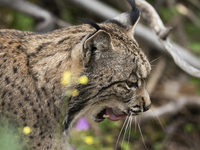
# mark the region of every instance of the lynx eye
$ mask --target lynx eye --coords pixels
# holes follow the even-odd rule
[[[126,83],[130,88],[134,87],[138,87],[138,83],[136,82],[126,81]]]

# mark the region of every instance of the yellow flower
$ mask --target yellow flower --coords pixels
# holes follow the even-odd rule
[[[25,134],[29,134],[31,132],[31,128],[27,126],[23,128],[23,133]]]
[[[92,145],[93,144],[93,140],[92,136],[87,136],[84,138],[84,142],[89,145]]]
[[[71,95],[74,96],[74,97],[79,95],[79,91],[77,89],[73,89],[71,92]]]
[[[80,84],[87,84],[88,82],[88,77],[85,75],[84,75],[78,78],[79,85]]]
[[[63,76],[61,80],[61,82],[64,86],[65,85],[69,84],[71,76],[71,72],[67,71],[66,70],[63,74]]]

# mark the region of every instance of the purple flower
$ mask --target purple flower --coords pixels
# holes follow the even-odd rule
[[[83,117],[79,119],[76,125],[76,130],[79,131],[84,130],[88,130],[89,128],[89,124],[86,119],[87,118]]]

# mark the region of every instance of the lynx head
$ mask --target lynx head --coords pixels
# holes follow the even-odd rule
[[[76,87],[79,91],[79,95],[76,97],[72,97],[69,103],[69,107],[64,122],[64,130],[67,130],[74,121],[83,114],[98,122],[102,121],[107,118],[113,121],[119,120],[127,115],[137,115],[149,109],[151,105],[151,102],[148,94],[145,88],[145,79],[150,72],[151,68],[149,62],[135,40],[133,36],[134,29],[139,19],[140,14],[138,9],[137,9],[133,0],[128,0],[132,7],[132,10],[119,15],[112,19],[108,20],[105,23],[97,24],[93,22],[88,23],[96,29],[96,31],[90,34],[86,35],[82,43],[82,46],[80,51],[82,60],[84,67],[82,74],[87,75],[89,79],[88,85],[78,85]]]

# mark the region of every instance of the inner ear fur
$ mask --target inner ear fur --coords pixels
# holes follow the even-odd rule
[[[88,48],[95,47],[99,50],[106,50],[106,49],[111,47],[111,38],[110,34],[105,31],[101,30],[98,31],[87,39],[84,44],[84,48],[86,49]]]
[[[105,31],[101,30],[98,31],[88,38],[86,39],[83,45],[83,50],[82,50],[85,61],[87,62],[89,61],[92,54],[96,50],[100,51],[104,51],[108,50],[112,48],[111,38],[110,34]]]

